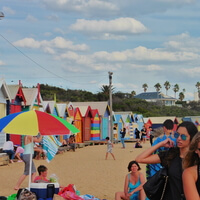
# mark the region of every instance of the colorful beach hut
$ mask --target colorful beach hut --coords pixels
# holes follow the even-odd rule
[[[123,129],[124,125],[124,122],[122,117],[121,114],[116,114],[116,111],[115,113],[115,121],[113,121],[113,127],[117,129],[114,129],[113,132],[115,141],[116,140],[120,140],[120,130]]]
[[[93,109],[97,109],[99,113],[101,121],[101,124],[100,129],[101,127],[100,138],[103,139],[104,139],[111,134],[108,133],[110,132],[109,129],[110,125],[109,127],[109,123],[110,109],[108,103],[109,102],[103,101],[101,102],[72,102],[73,105],[77,107],[84,106],[90,106],[92,110]]]
[[[100,116],[98,110],[99,109],[94,109],[90,110],[92,111],[91,126],[91,140],[100,140],[100,125],[101,121]]]
[[[74,126],[80,130],[80,132],[76,134],[76,142],[78,143],[82,143],[83,141],[83,124],[82,115],[78,106],[76,109],[75,107],[74,118]]]

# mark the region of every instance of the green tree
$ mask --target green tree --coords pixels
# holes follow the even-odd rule
[[[179,100],[182,101],[183,101],[183,100],[185,97],[184,93],[182,92],[180,92],[179,95]]]
[[[198,91],[198,96],[200,100],[200,82],[197,82],[196,85],[195,85]]]
[[[145,91],[146,93],[148,86],[145,82],[142,86],[142,88],[144,89],[144,93]]]
[[[134,97],[136,94],[136,92],[134,91],[131,92],[131,97]]]
[[[170,81],[166,81],[164,84],[166,91],[166,96],[168,91],[170,89],[171,85],[169,82]]]
[[[176,98],[176,94],[179,90],[179,85],[177,84],[175,84],[173,90],[175,94],[175,98]]]
[[[162,87],[160,84],[161,83],[158,83],[153,86],[155,87],[157,92],[159,92]]]

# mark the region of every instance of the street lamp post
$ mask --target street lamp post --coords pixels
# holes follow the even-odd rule
[[[111,142],[113,142],[113,120],[112,105],[112,78],[113,72],[108,72],[109,76],[109,96],[110,110],[110,130]]]

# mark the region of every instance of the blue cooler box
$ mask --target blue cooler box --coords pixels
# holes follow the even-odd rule
[[[59,190],[59,184],[57,183],[31,183],[30,186],[30,191],[35,193],[38,199],[40,198],[45,199],[49,198],[53,198],[54,193],[55,194],[58,194]]]

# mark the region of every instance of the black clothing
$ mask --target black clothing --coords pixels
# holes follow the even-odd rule
[[[124,138],[126,133],[126,129],[125,131],[120,131],[121,137],[122,138]]]
[[[135,129],[135,137],[136,139],[140,139],[140,131],[137,129]]]
[[[199,195],[200,197],[200,164],[198,164],[197,169],[197,176],[196,187]]]
[[[162,167],[163,166],[168,166],[168,171],[169,177],[165,195],[164,196],[164,200],[181,200],[184,192],[183,192],[182,173],[183,169],[182,168],[182,160],[180,157],[180,152],[178,148],[171,148],[167,151],[162,151],[158,153],[159,158],[160,157]]]

